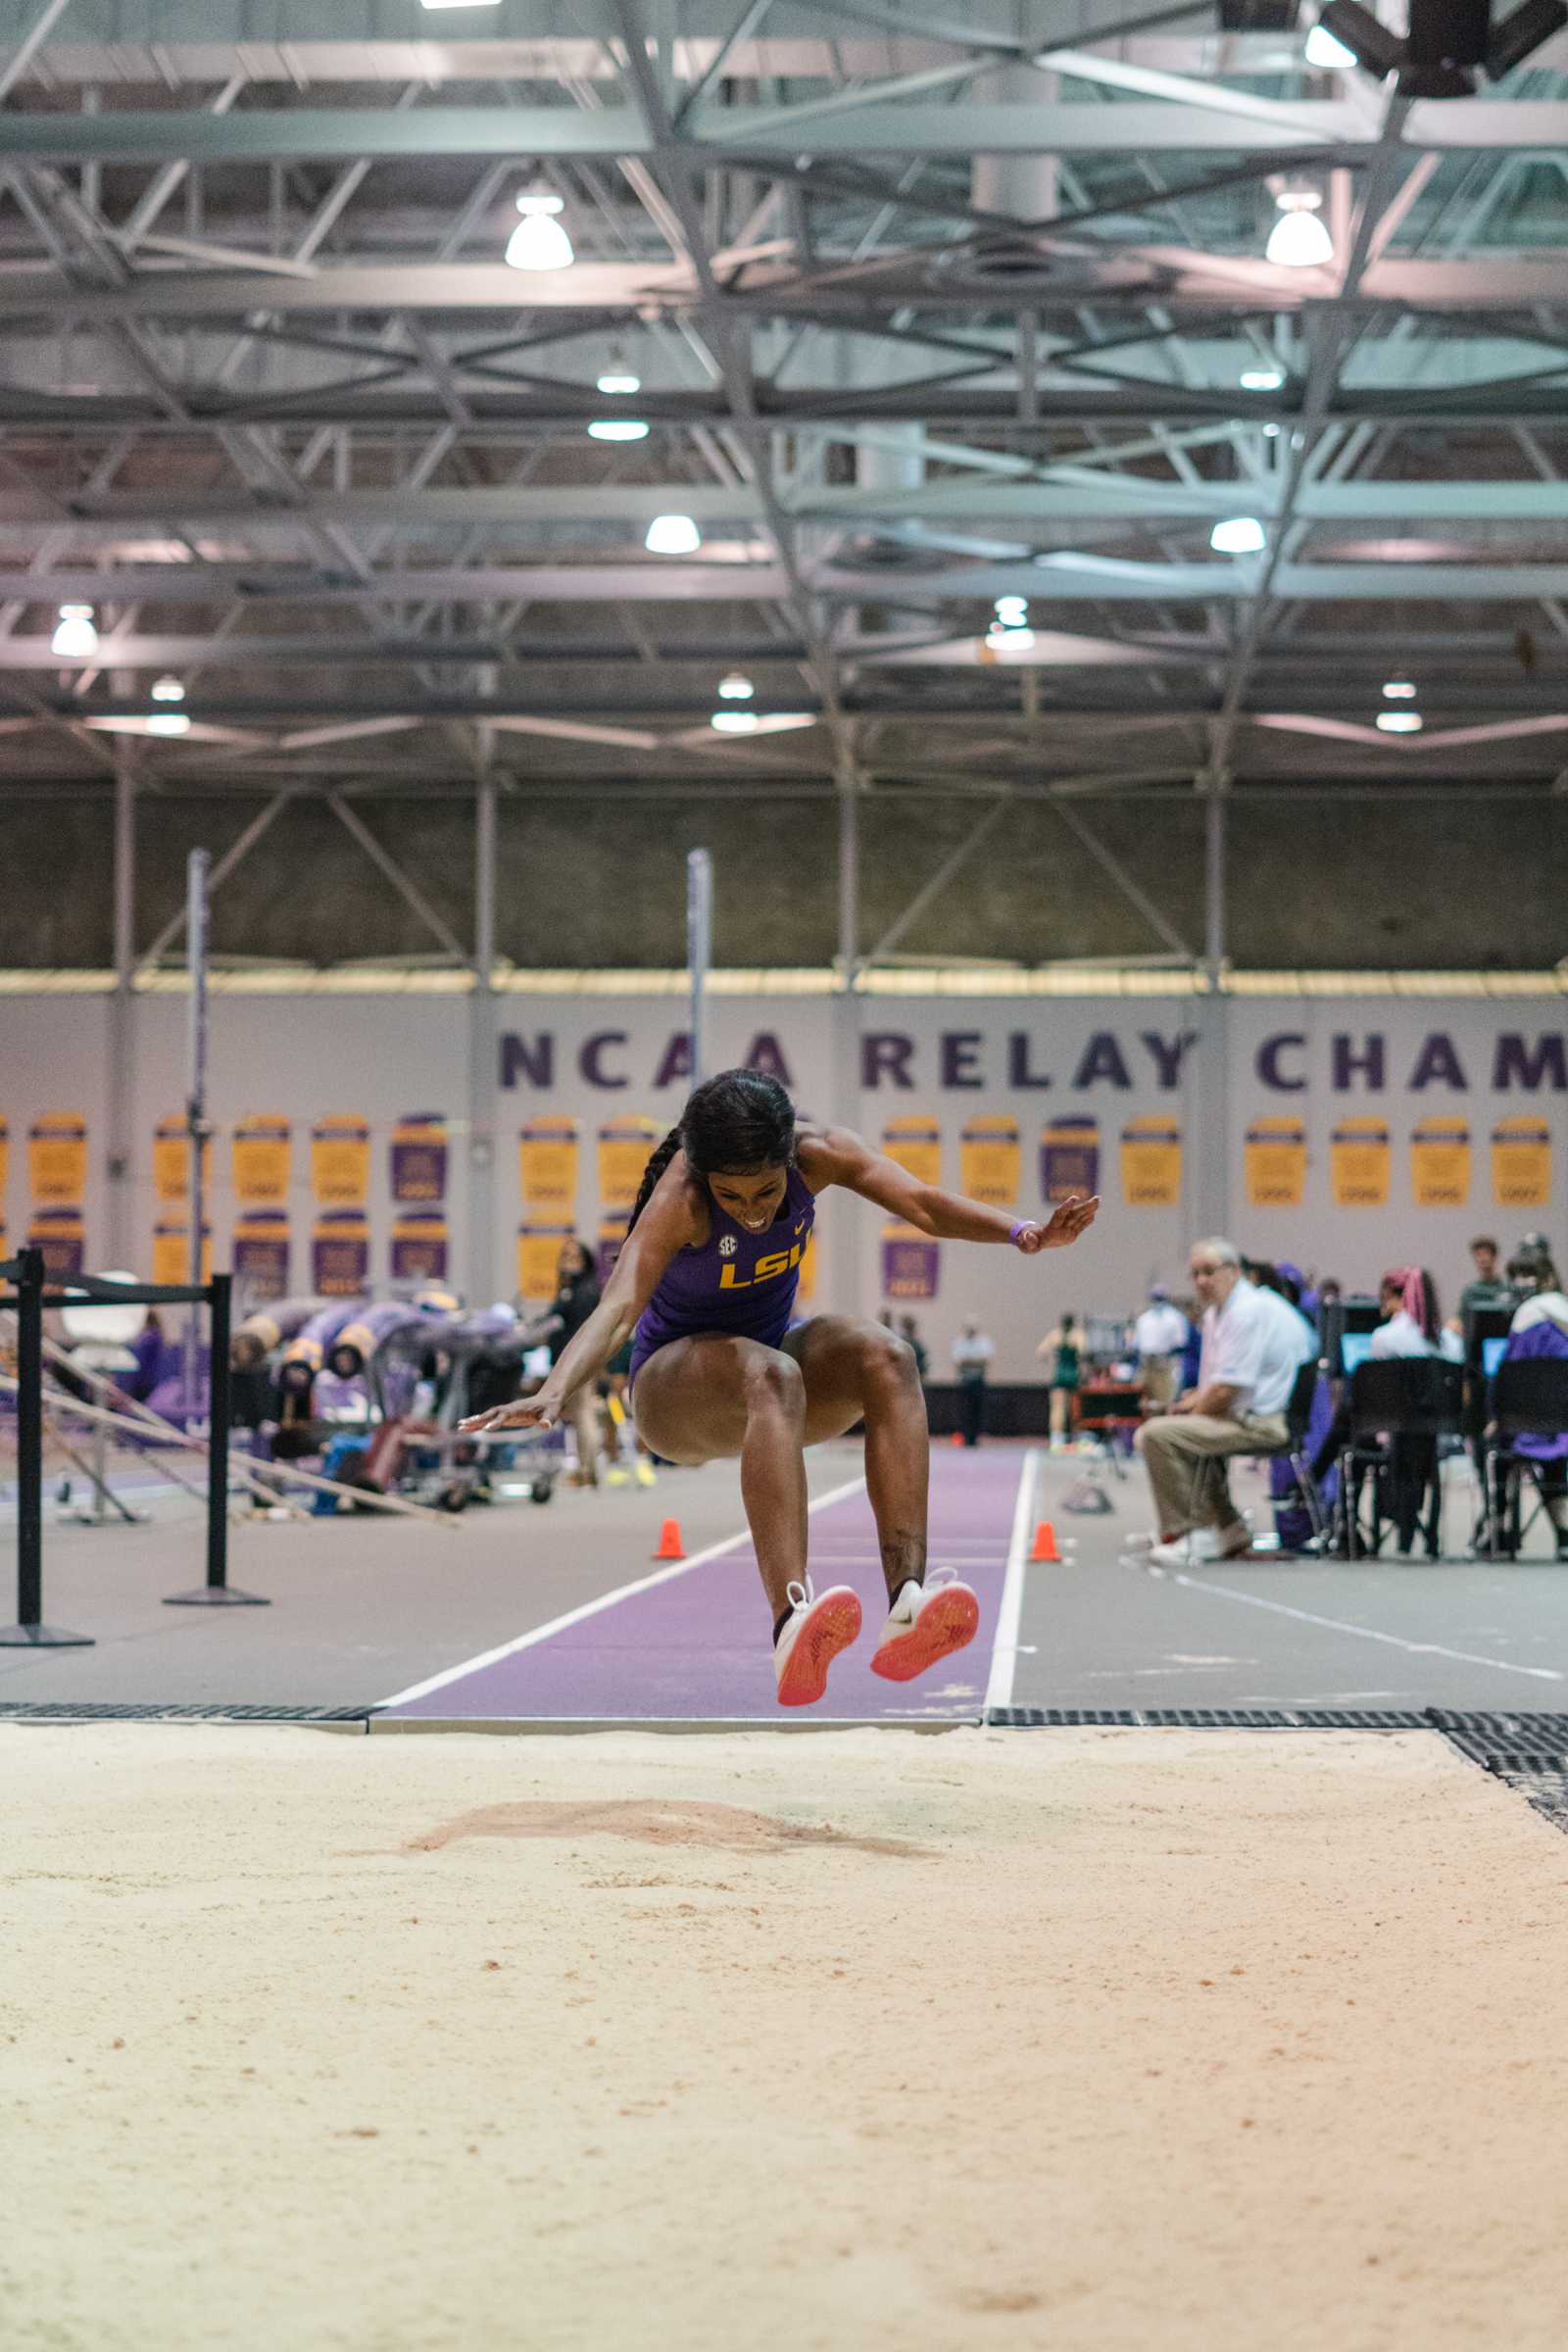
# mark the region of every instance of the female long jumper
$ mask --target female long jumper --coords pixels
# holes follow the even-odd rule
[[[861,1603],[849,1586],[814,1594],[807,1575],[808,1489],[803,1448],[864,1423],[866,1476],[891,1608],[871,1667],[889,1680],[909,1680],[974,1638],[980,1612],[974,1592],[953,1578],[925,1585],[929,1442],[923,1395],[910,1348],[876,1321],[826,1313],[790,1328],[801,1265],[822,1191],[841,1185],[930,1237],[1013,1246],[1025,1255],[1074,1243],[1097,1215],[1098,1200],[1069,1198],[1043,1226],[921,1183],[849,1130],[798,1124],[791,1099],[772,1078],[732,1069],[695,1089],[677,1125],[651,1155],[618,1262],[600,1301],[534,1396],[468,1418],[465,1431],[553,1426],[627,1339],[632,1337],[631,1396],[639,1432],[654,1452],[684,1466],[739,1455],[743,1498],[773,1624],[779,1703],[806,1705],[823,1696],[830,1660],[860,1633]]]

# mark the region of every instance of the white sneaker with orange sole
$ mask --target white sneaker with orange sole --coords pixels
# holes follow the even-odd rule
[[[871,1664],[872,1671],[888,1680],[908,1681],[972,1641],[980,1623],[977,1594],[951,1571],[938,1570],[924,1587],[908,1580],[892,1606]]]
[[[828,1667],[835,1656],[858,1637],[863,1619],[858,1595],[848,1586],[834,1587],[815,1596],[809,1578],[786,1588],[793,1613],[781,1632],[774,1652],[778,1703],[787,1707],[818,1702],[825,1692]]]

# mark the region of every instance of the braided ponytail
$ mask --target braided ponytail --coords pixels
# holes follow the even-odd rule
[[[657,1147],[648,1160],[627,1225],[628,1234],[635,1225],[662,1174],[672,1160],[681,1144],[681,1129],[677,1124]]]
[[[778,1081],[756,1071],[737,1069],[716,1074],[692,1091],[678,1123],[650,1155],[628,1224],[628,1234],[678,1150],[684,1150],[693,1172],[703,1178],[717,1170],[742,1171],[793,1163],[796,1144],[794,1104]]]

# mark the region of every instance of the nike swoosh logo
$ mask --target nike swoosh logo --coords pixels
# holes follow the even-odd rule
[[[794,1234],[797,1236],[804,1230],[806,1221],[804,1218],[798,1223],[794,1229]]]

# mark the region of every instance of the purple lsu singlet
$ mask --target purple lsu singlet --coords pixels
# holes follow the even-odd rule
[[[797,1294],[800,1266],[814,1221],[814,1197],[797,1167],[791,1166],[783,1204],[771,1225],[760,1233],[749,1232],[710,1200],[710,1233],[705,1245],[684,1247],[671,1262],[635,1327],[630,1371],[631,1384],[650,1355],[674,1339],[703,1333],[744,1337],[777,1348],[789,1326]]]

